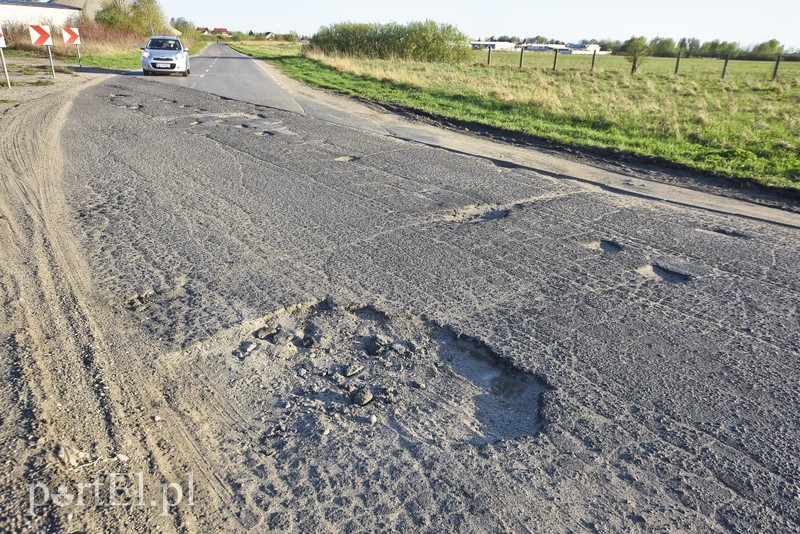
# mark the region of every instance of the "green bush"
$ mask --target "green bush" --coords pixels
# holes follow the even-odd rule
[[[130,7],[126,1],[120,0],[108,0],[102,3],[102,8],[95,14],[95,21],[115,28],[127,30],[134,28],[131,19]]]
[[[102,3],[102,8],[95,16],[96,21],[118,29],[135,31],[139,36],[146,36],[164,33],[167,28],[166,18],[157,0],[107,0]]]
[[[424,21],[402,25],[395,23],[384,24],[340,23],[321,28],[312,38],[308,47],[328,55],[343,55],[361,58],[399,59],[432,62],[454,63],[466,60],[470,54],[467,37],[454,26],[447,24],[438,24],[432,21]]]
[[[180,32],[183,39],[194,41],[202,40],[204,36],[199,32],[198,32],[193,21],[181,17],[170,19],[170,26]]]

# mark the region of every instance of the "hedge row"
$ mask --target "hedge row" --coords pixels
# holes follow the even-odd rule
[[[454,63],[466,60],[469,56],[468,37],[452,25],[427,21],[415,22],[404,25],[395,23],[383,24],[339,23],[324,27],[312,38],[309,45],[312,50],[317,50],[329,55],[343,55],[361,58],[399,59],[432,62]]]

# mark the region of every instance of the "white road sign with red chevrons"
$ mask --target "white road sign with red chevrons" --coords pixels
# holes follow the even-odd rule
[[[79,28],[63,28],[62,31],[63,39],[65,45],[80,45],[81,41],[79,32]]]
[[[53,46],[53,41],[49,26],[31,25],[29,29],[32,44],[38,46]]]
[[[4,48],[6,47],[6,43],[5,38],[1,27],[0,29],[0,48]]]

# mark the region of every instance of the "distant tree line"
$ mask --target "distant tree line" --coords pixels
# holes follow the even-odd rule
[[[565,42],[558,40],[552,39],[542,36],[524,38],[520,38],[516,36],[501,35],[499,36],[490,36],[485,38],[484,40],[489,41],[512,42],[522,44],[566,44]]]
[[[297,43],[303,41],[306,37],[301,37],[295,30],[287,33],[256,32],[252,30],[248,32],[231,32],[231,40],[236,41],[261,41],[272,40],[276,41]]]
[[[742,47],[740,43],[716,40],[702,42],[696,38],[682,38],[677,41],[671,38],[656,37],[646,41],[651,55],[657,57],[677,57],[679,50],[683,57],[748,59],[753,60],[774,60],[777,56],[781,55],[788,59],[795,59],[800,60],[800,52],[792,50],[787,51],[783,45],[776,39],[760,43],[751,48]],[[586,40],[581,42],[599,44],[604,50],[608,50],[614,53],[627,54],[631,46],[644,40],[644,37],[633,37],[625,41],[601,40]]]
[[[644,37],[632,37],[626,41],[606,39],[584,39],[579,42],[583,44],[599,44],[603,50],[609,51],[615,54],[628,55],[632,48],[640,49],[643,39],[651,56],[660,57],[677,57],[680,50],[682,57],[715,58],[725,58],[755,60],[774,60],[778,55],[782,55],[784,59],[800,61],[800,50],[787,49],[776,39],[772,39],[749,48],[743,47],[739,43],[716,40],[702,42],[696,38],[683,38],[677,40],[671,38],[657,37],[648,40]],[[523,44],[566,44],[565,42],[539,35],[534,37],[520,38],[516,36],[502,35],[497,37],[493,36],[487,37],[487,41],[505,41]]]

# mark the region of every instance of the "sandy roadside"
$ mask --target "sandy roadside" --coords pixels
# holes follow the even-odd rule
[[[0,170],[0,285],[2,308],[0,323],[0,366],[6,379],[0,386],[0,443],[4,460],[0,490],[0,529],[7,531],[50,529],[99,529],[117,527],[135,519],[136,514],[108,507],[101,515],[72,523],[72,513],[56,513],[57,506],[42,513],[32,513],[31,504],[47,496],[66,492],[60,489],[107,478],[110,472],[124,472],[124,461],[134,448],[128,445],[132,431],[138,441],[146,440],[126,412],[130,406],[120,384],[132,379],[123,366],[115,366],[113,359],[121,354],[115,343],[124,342],[124,331],[96,298],[83,257],[70,231],[71,214],[65,204],[61,184],[63,173],[60,132],[77,93],[106,79],[109,75],[58,75],[54,83],[26,83],[11,88],[0,105],[0,145],[5,158]],[[86,491],[87,502],[93,499],[91,490]],[[77,492],[63,502],[77,499]],[[143,382],[140,374],[134,381]]]
[[[78,73],[78,67],[67,62],[59,61],[54,63],[58,70],[54,80],[49,62],[46,58],[10,56],[6,55],[7,69],[12,86],[9,90],[6,84],[6,80],[0,71],[0,110],[4,110],[11,106],[39,98],[56,91],[60,91],[72,86],[85,84],[89,81],[98,77],[108,77],[108,74],[92,73],[86,71]]]

